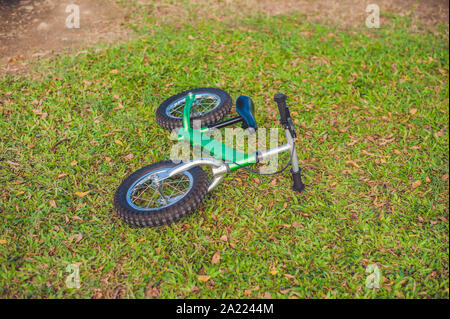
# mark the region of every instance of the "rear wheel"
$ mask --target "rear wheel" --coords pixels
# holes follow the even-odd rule
[[[224,117],[230,112],[232,105],[232,100],[229,94],[222,90],[215,88],[199,88],[182,92],[167,99],[159,106],[156,112],[156,120],[161,127],[168,130],[176,129],[182,127],[182,120],[186,97],[190,93],[195,94],[195,99],[191,108],[191,126],[194,120],[200,122],[200,126],[202,127],[219,122]]]
[[[171,161],[163,161],[145,167],[135,172],[125,179],[116,192],[114,199],[114,206],[116,211],[120,218],[130,225],[141,227],[152,227],[166,224],[177,221],[181,218],[190,214],[198,207],[206,195],[209,183],[206,173],[199,167],[195,167],[179,174],[163,180],[159,182],[155,180],[156,174],[167,171],[177,165]]]

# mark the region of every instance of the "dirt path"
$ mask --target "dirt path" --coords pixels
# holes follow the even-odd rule
[[[195,14],[212,19],[223,20],[233,20],[240,17],[257,12],[263,12],[270,15],[274,15],[295,13],[304,14],[306,19],[323,23],[330,23],[344,27],[351,27],[363,25],[367,16],[366,9],[369,4],[377,4],[381,11],[381,22],[389,22],[383,16],[383,12],[409,16],[412,24],[417,27],[422,26],[430,30],[439,23],[448,25],[449,11],[449,0],[443,0],[276,0],[189,0],[190,4],[195,6]],[[182,0],[162,1],[146,1],[142,0],[138,2],[148,4],[151,12],[158,15],[159,20],[169,19],[175,15],[182,19],[189,15]]]
[[[31,61],[62,52],[82,50],[83,47],[99,42],[112,42],[130,37],[124,25],[127,13],[112,0],[0,0],[0,73],[17,73],[26,72]],[[359,26],[363,24],[367,15],[365,9],[369,3],[377,3],[381,11],[411,16],[413,26],[423,25],[427,30],[431,30],[438,24],[448,24],[449,12],[449,2],[445,0],[277,0],[191,0],[190,5],[195,7],[195,14],[203,18],[227,21],[259,11],[272,15],[285,14],[295,12],[304,14],[307,19],[324,23],[330,22],[345,27]],[[140,13],[134,15],[137,24],[144,13],[158,18],[157,23],[173,22],[174,18],[182,23],[189,16],[184,0],[159,1],[151,0],[139,0],[139,7],[134,9]],[[66,19],[69,14],[66,10],[68,4],[77,4],[80,8],[80,29],[70,29],[66,27]],[[388,22],[382,15],[381,24]]]
[[[19,73],[27,70],[29,60],[38,59],[49,55],[71,50],[75,50],[87,45],[98,42],[111,42],[128,37],[127,30],[120,25],[124,20],[125,12],[111,1],[107,0],[98,0],[92,1],[86,0],[68,1],[48,0],[0,0],[0,73]],[[66,9],[69,4],[78,4],[80,9],[80,28],[67,29],[66,20],[72,11],[66,13]]]

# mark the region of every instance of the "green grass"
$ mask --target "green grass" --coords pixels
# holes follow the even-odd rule
[[[395,25],[377,30],[339,30],[329,26],[307,23],[299,16],[252,17],[229,26],[210,21],[187,25],[144,26],[139,39],[83,54],[54,57],[35,67],[44,74],[36,79],[6,76],[0,79],[0,184],[0,296],[26,298],[95,297],[226,298],[239,297],[310,298],[449,298],[448,121],[449,80],[448,27],[443,27],[440,35],[411,33],[401,19]],[[273,96],[277,91],[287,93],[300,137],[297,149],[305,175],[306,191],[300,195],[291,191],[289,173],[276,177],[258,177],[239,170],[225,179],[193,215],[167,227],[144,229],[130,228],[116,217],[112,203],[113,194],[123,178],[144,165],[168,158],[171,145],[169,134],[157,126],[154,115],[158,105],[166,98],[184,89],[214,85],[229,92],[234,98],[245,93],[254,99],[259,126],[279,127]],[[367,290],[365,268],[376,263],[384,276],[380,289]],[[80,263],[81,289],[65,287],[66,265]],[[222,259],[213,265],[212,256],[219,252]],[[198,275],[212,276],[207,283],[198,280]],[[90,192],[80,198],[76,193]]]

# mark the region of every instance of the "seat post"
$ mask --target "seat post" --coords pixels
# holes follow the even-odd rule
[[[189,131],[191,127],[190,124],[190,113],[192,105],[195,100],[195,94],[189,92],[185,99],[185,106],[183,112],[183,128],[185,131]]]

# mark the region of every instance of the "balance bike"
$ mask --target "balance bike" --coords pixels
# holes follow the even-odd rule
[[[285,132],[287,143],[272,149],[245,154],[216,140],[210,136],[212,131],[239,123],[251,132],[257,131],[257,126],[254,115],[254,104],[248,96],[242,95],[236,99],[236,109],[238,116],[221,121],[231,110],[232,100],[229,94],[217,88],[200,88],[182,92],[167,99],[157,108],[156,119],[159,125],[168,130],[178,129],[178,140],[190,143],[193,147],[199,147],[213,156],[203,157],[183,162],[163,161],[146,166],[134,172],[124,180],[117,190],[114,197],[114,207],[120,218],[130,225],[141,227],[154,227],[174,222],[194,212],[208,193],[216,187],[227,173],[243,168],[262,175],[270,175],[281,173],[290,165],[293,181],[293,191],[302,192],[305,187],[302,180],[295,147],[296,133],[286,101],[286,95],[279,93],[273,96],[279,111],[281,124]],[[280,171],[269,174],[260,173],[247,167],[282,152],[290,152],[290,162]],[[211,168],[212,180],[209,179],[202,166]],[[200,122],[200,128],[192,128],[193,124]]]

